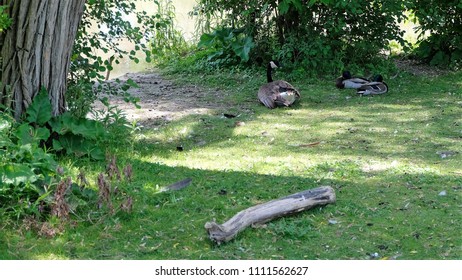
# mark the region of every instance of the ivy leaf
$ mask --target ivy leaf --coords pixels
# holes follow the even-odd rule
[[[51,104],[49,100],[47,91],[43,86],[39,93],[33,100],[31,104],[28,108],[26,112],[27,118],[26,118],[29,123],[35,123],[39,125],[43,125],[47,122],[52,118],[52,112],[51,114],[52,109]]]

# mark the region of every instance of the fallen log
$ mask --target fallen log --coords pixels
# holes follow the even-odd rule
[[[307,190],[251,207],[239,212],[229,220],[222,224],[218,224],[214,221],[205,223],[205,227],[209,235],[210,239],[218,244],[229,241],[235,237],[242,230],[251,225],[262,224],[274,219],[296,213],[318,206],[324,205],[335,202],[336,198],[334,190],[329,186],[323,186],[311,190]]]

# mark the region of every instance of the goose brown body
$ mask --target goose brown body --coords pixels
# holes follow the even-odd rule
[[[267,79],[268,83],[260,87],[257,95],[259,100],[263,104],[268,108],[273,109],[279,106],[291,106],[294,102],[300,98],[300,94],[291,84],[287,82],[282,80],[272,81],[271,73],[272,69],[277,67],[277,64],[272,61],[268,64],[267,73]]]

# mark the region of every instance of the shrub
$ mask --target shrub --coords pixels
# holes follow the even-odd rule
[[[418,21],[420,25],[418,29],[420,36],[419,45],[415,51],[415,55],[432,65],[458,67],[462,64],[462,2],[459,0],[453,0],[449,1],[443,0],[414,0],[411,9],[415,12],[415,17]]]
[[[309,70],[315,70],[320,73],[337,73],[346,67],[357,65],[368,68],[384,61],[383,51],[391,40],[395,40],[404,46],[405,42],[402,38],[403,33],[398,26],[399,21],[404,19],[405,2],[380,0],[352,1],[313,0],[309,1],[297,0],[282,0],[248,1],[244,4],[234,0],[224,0],[210,1],[200,0],[195,11],[199,18],[200,29],[206,33],[210,33],[210,27],[216,19],[222,17],[221,26],[228,26],[228,30],[242,30],[243,34],[253,39],[255,45],[250,54],[255,60],[266,60],[276,57],[286,62],[291,62],[296,68],[298,64]],[[216,51],[225,53],[230,48],[225,44],[220,44]],[[208,39],[209,35],[203,35]]]

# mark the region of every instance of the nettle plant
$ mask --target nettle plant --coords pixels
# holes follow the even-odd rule
[[[83,118],[77,118],[68,113],[53,117],[51,113],[51,104],[46,90],[42,89],[27,109],[24,120],[18,123],[8,114],[2,114],[0,121],[0,194],[1,210],[10,215],[18,217],[30,215],[38,217],[51,215],[63,219],[69,218],[70,213],[76,213],[77,208],[96,209],[103,209],[103,203],[105,212],[113,213],[118,209],[128,209],[131,202],[123,202],[125,206],[113,207],[111,201],[115,198],[120,201],[122,192],[116,195],[110,187],[114,177],[120,182],[121,176],[114,157],[110,159],[107,175],[100,175],[97,184],[97,189],[88,188],[89,184],[82,171],[78,176],[76,182],[72,182],[68,172],[56,162],[54,153],[68,154],[74,156],[80,157],[84,156],[94,160],[104,160],[107,156],[103,146],[108,140],[108,128],[100,121]],[[125,178],[131,179],[131,168],[124,168]],[[97,215],[101,215],[101,211],[96,211]],[[99,205],[92,208],[88,205]]]
[[[37,209],[46,192],[38,186],[51,183],[53,179],[57,174],[58,166],[52,154],[46,152],[34,139],[39,138],[46,139],[50,134],[47,128],[33,128],[25,125],[17,126],[13,118],[8,114],[2,114],[0,118],[0,201],[2,210],[11,213],[15,216],[20,216],[26,212],[30,214],[29,209]]]
[[[19,124],[8,114],[2,114],[0,121],[0,156],[1,160],[0,167],[0,200],[3,206],[9,205],[5,211],[12,210],[18,216],[25,214],[37,214],[39,204],[53,191],[47,188],[55,183],[63,172],[63,167],[59,167],[50,150],[81,155],[86,154],[95,159],[104,159],[104,151],[95,144],[106,132],[100,123],[90,120],[72,118],[68,113],[57,117],[51,117],[51,105],[46,90],[42,89],[30,105],[26,112],[25,120]]]
[[[51,113],[51,105],[49,100],[47,91],[43,88],[40,93],[35,97],[32,103],[26,112],[26,117],[25,122],[18,127],[18,131],[22,132],[19,136],[22,141],[26,138],[29,143],[38,143],[46,148],[51,149],[56,152],[61,152],[78,156],[87,155],[96,160],[101,160],[105,158],[104,150],[99,146],[107,133],[106,128],[98,121],[85,118],[78,118],[74,117],[68,112],[58,116],[53,117]]]

